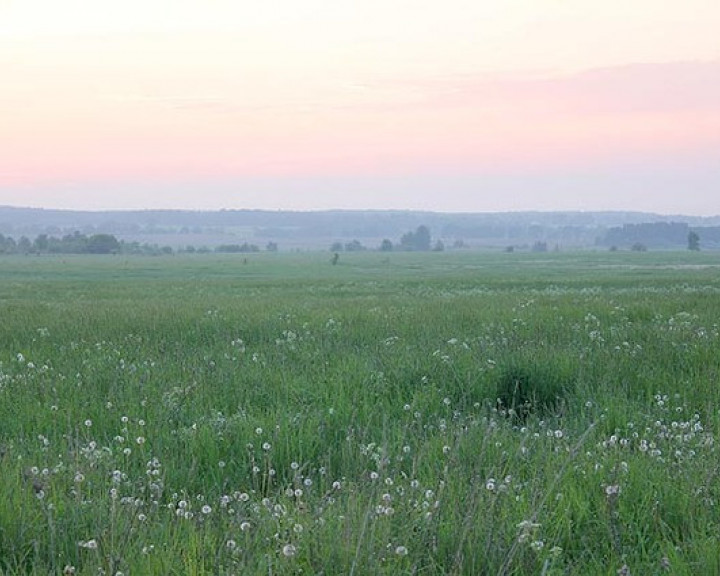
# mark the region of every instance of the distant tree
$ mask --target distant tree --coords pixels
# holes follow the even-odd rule
[[[457,239],[459,240],[455,240],[452,247],[455,249],[460,249],[467,248],[467,246],[463,239]]]
[[[431,236],[429,228],[427,226],[421,225],[413,232],[408,232],[401,237],[400,244],[401,249],[411,251],[427,251],[431,249]]]
[[[644,244],[639,242],[635,242],[631,247],[631,251],[638,252],[646,252],[648,247]]]
[[[700,238],[696,231],[690,231],[688,234],[688,250],[695,251],[700,251]]]
[[[215,249],[216,252],[221,253],[240,253],[259,252],[259,248],[253,244],[243,243],[242,245],[236,244],[228,244],[218,245]]]
[[[618,247],[615,245],[611,245],[609,249],[610,252],[616,252],[618,251]]]
[[[532,252],[546,252],[548,251],[548,247],[546,242],[541,241],[537,241],[533,244],[532,248]]]
[[[237,253],[241,252],[241,248],[239,244],[222,244],[215,247],[215,252],[220,253]]]
[[[393,243],[388,239],[384,239],[381,244],[380,247],[380,251],[385,252],[389,252],[393,250]]]
[[[350,252],[362,251],[366,249],[365,248],[357,239],[352,240],[352,241],[345,244],[345,251]]]
[[[17,248],[18,252],[26,254],[30,253],[32,249],[32,244],[30,240],[26,236],[22,236],[17,243]]]
[[[339,259],[339,253],[337,252],[335,252],[332,257],[331,262],[333,266],[338,264]]]
[[[514,246],[510,245],[505,247],[505,252],[508,253],[513,253],[515,249]]]
[[[269,241],[266,246],[266,251],[269,252],[278,252],[278,244],[275,242]]]
[[[6,237],[0,234],[0,252],[3,253],[10,254],[16,252],[17,248],[17,245],[13,237]]]
[[[415,235],[415,245],[417,250],[422,251],[426,251],[430,250],[431,244],[431,234],[429,228],[426,226],[422,225],[417,228]]]
[[[343,251],[344,247],[342,243],[343,242],[336,241],[331,245],[330,250],[331,252],[335,252],[335,253]]]
[[[76,230],[73,234],[68,234],[63,237],[51,247],[51,251],[58,253],[72,253],[79,254],[88,252],[88,238],[83,234]]]
[[[33,248],[35,252],[42,253],[47,252],[49,247],[49,240],[47,234],[41,234],[37,236],[33,244]]]
[[[444,244],[441,240],[437,240],[432,250],[436,252],[441,252],[445,250],[445,248]]]
[[[87,252],[94,254],[110,254],[119,252],[120,248],[120,244],[115,236],[108,234],[96,234],[87,238]]]

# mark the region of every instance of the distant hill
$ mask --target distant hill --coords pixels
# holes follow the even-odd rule
[[[514,246],[520,248],[544,242],[549,247],[572,248],[616,246],[623,249],[635,242],[646,240],[648,245],[668,248],[683,247],[689,229],[700,230],[702,248],[711,246],[702,242],[704,228],[708,229],[707,240],[720,241],[720,217],[708,218],[635,212],[516,212],[494,213],[444,213],[409,211],[354,211],[340,210],[305,212],[249,210],[194,211],[176,210],[108,211],[99,212],[6,207],[0,207],[0,234],[16,238],[24,236],[32,239],[41,234],[58,237],[76,232],[84,234],[113,234],[120,240],[165,245],[180,248],[187,246],[212,248],[224,244],[252,243],[262,246],[275,242],[281,250],[310,249],[327,249],[334,243],[357,242],[366,248],[377,248],[385,238],[396,244],[404,234],[422,225],[429,227],[434,242],[440,239],[446,247],[463,246],[473,248]],[[657,227],[646,225],[665,224],[666,235]],[[642,233],[650,234],[644,240]]]

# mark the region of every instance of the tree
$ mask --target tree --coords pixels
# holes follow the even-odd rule
[[[272,241],[267,243],[266,247],[266,251],[269,252],[277,252],[278,250],[278,244],[275,242],[273,242]]]
[[[29,253],[32,249],[32,244],[30,240],[26,236],[22,236],[18,241],[17,246],[18,251],[25,254]]]
[[[47,234],[40,234],[35,240],[33,244],[35,251],[39,253],[42,252],[47,252],[49,247],[49,240]]]
[[[415,232],[408,232],[401,237],[400,245],[403,250],[414,251],[429,251],[431,248],[431,236],[429,228],[426,226],[422,225],[417,228]]]
[[[415,243],[416,249],[422,251],[426,251],[430,250],[431,246],[431,236],[429,228],[426,226],[422,225],[417,228],[415,235]]]
[[[365,250],[365,247],[356,239],[352,240],[352,241],[345,244],[345,251],[350,252],[354,252],[361,251]]]
[[[108,234],[95,234],[97,235],[90,236],[87,241],[87,252],[94,254],[110,254],[119,252],[120,245],[115,236]]]
[[[698,234],[694,231],[690,231],[688,234],[688,250],[695,251],[700,251],[700,239]]]
[[[380,251],[385,252],[389,252],[393,250],[393,246],[392,242],[388,239],[384,239],[381,244],[380,247]]]

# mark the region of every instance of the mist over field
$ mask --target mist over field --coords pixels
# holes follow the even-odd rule
[[[23,237],[32,242],[39,236],[59,239],[80,234],[87,236],[103,234],[113,235],[121,242],[147,244],[170,248],[174,251],[215,250],[224,246],[242,246],[284,251],[305,250],[358,250],[405,249],[413,247],[402,243],[402,238],[422,226],[430,232],[431,242],[425,249],[440,247],[444,250],[507,249],[529,250],[542,245],[549,250],[628,249],[639,243],[650,249],[686,249],[690,232],[698,235],[703,249],[720,248],[720,217],[700,217],[631,212],[516,212],[494,213],[449,213],[398,211],[332,211],[310,212],[245,210],[201,211],[164,210],[92,212],[4,207],[0,207],[0,233],[16,242]]]

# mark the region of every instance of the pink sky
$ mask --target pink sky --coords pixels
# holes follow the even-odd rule
[[[95,209],[168,207],[187,208],[398,208],[467,211],[534,209],[634,209],[693,214],[720,214],[720,3],[701,0],[682,2],[606,2],[509,0],[506,5],[458,0],[441,3],[421,1],[307,2],[275,1],[261,8],[246,2],[95,2],[71,1],[27,0],[0,3],[0,204]]]

